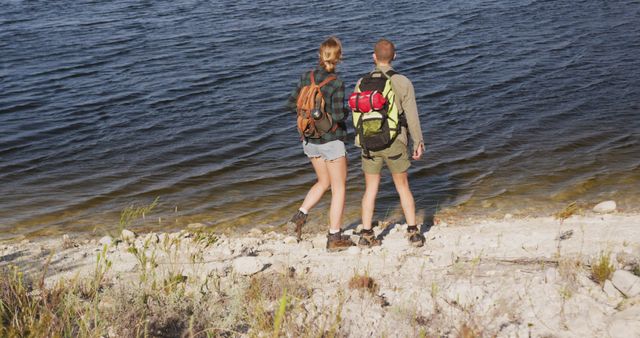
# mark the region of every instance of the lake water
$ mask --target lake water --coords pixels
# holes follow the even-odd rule
[[[283,110],[285,100],[301,74],[315,65],[318,44],[329,35],[337,35],[344,43],[344,61],[337,69],[351,91],[358,77],[372,69],[372,45],[381,37],[391,38],[397,45],[396,69],[414,82],[427,149],[424,159],[413,163],[410,180],[421,218],[445,208],[470,215],[551,214],[574,200],[587,205],[606,199],[615,199],[622,210],[638,210],[640,187],[640,1],[396,1],[374,7],[367,3],[339,1],[0,1],[0,239],[73,233],[102,233],[117,228],[123,208],[147,205],[159,196],[158,206],[133,225],[139,229],[170,230],[198,221],[217,228],[281,225],[296,210],[315,177],[302,152],[292,115]],[[345,224],[357,223],[363,187],[358,150],[348,144],[350,163]],[[377,202],[377,217],[391,217],[400,211],[393,184],[385,178]],[[327,222],[328,195],[312,213],[311,225],[319,228]]]

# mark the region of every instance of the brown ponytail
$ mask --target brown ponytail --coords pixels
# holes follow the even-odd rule
[[[337,64],[341,61],[342,55],[342,48],[341,43],[339,39],[335,37],[329,37],[320,45],[319,52],[319,64],[328,72],[334,72]]]

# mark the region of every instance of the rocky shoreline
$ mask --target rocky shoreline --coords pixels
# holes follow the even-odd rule
[[[174,319],[182,324],[176,332],[160,324],[151,330],[149,316],[139,320],[151,336],[191,335],[216,336],[312,335],[317,334],[356,337],[433,337],[631,337],[640,335],[640,214],[615,214],[615,210],[604,209],[582,215],[494,220],[479,220],[463,225],[439,223],[424,229],[427,240],[423,248],[410,247],[404,233],[406,224],[382,224],[374,229],[382,239],[382,246],[362,249],[355,246],[343,252],[327,253],[325,234],[304,234],[302,242],[285,233],[254,229],[244,234],[227,235],[208,232],[197,225],[176,233],[151,233],[138,235],[125,229],[119,238],[81,240],[70,237],[0,244],[0,268],[17,267],[26,274],[44,277],[43,287],[52,288],[62,282],[94,278],[101,270],[99,309],[109,312],[120,306],[112,290],[161,290],[180,291],[180,299],[206,305],[217,322],[192,308],[190,318]],[[137,335],[105,319],[102,336],[114,337]],[[244,312],[264,314],[264,320],[244,316]],[[357,228],[346,231],[357,242]]]

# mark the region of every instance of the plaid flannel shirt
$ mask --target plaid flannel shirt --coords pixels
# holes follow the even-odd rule
[[[334,132],[328,132],[324,134],[319,138],[305,138],[310,143],[317,144],[321,144],[336,140],[340,140],[346,142],[347,137],[346,118],[347,117],[344,100],[345,94],[345,87],[343,81],[337,78],[320,88],[325,100],[325,110],[330,113],[333,120],[338,126]],[[287,103],[287,110],[291,111],[295,113],[298,95],[302,87],[311,84],[310,72],[305,72],[302,76],[297,86],[291,94]],[[316,83],[322,82],[329,74],[323,67],[317,67],[314,71],[314,76]]]

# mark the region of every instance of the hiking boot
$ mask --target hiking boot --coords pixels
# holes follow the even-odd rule
[[[327,236],[327,246],[326,244],[327,251],[332,252],[344,250],[354,245],[349,236],[342,235],[342,230],[335,234],[328,233]]]
[[[377,246],[381,245],[381,240],[377,239],[372,228],[368,230],[364,229],[361,232],[361,236],[359,240],[358,245],[360,247],[370,247]]]
[[[424,246],[425,238],[420,231],[418,226],[408,226],[407,231],[407,236],[410,244],[415,247],[420,247]]]
[[[292,217],[288,223],[287,222],[287,226],[291,231],[295,231],[298,241],[302,240],[301,239],[302,231],[302,226],[306,223],[307,217],[308,215],[303,213],[302,211],[298,210]]]

